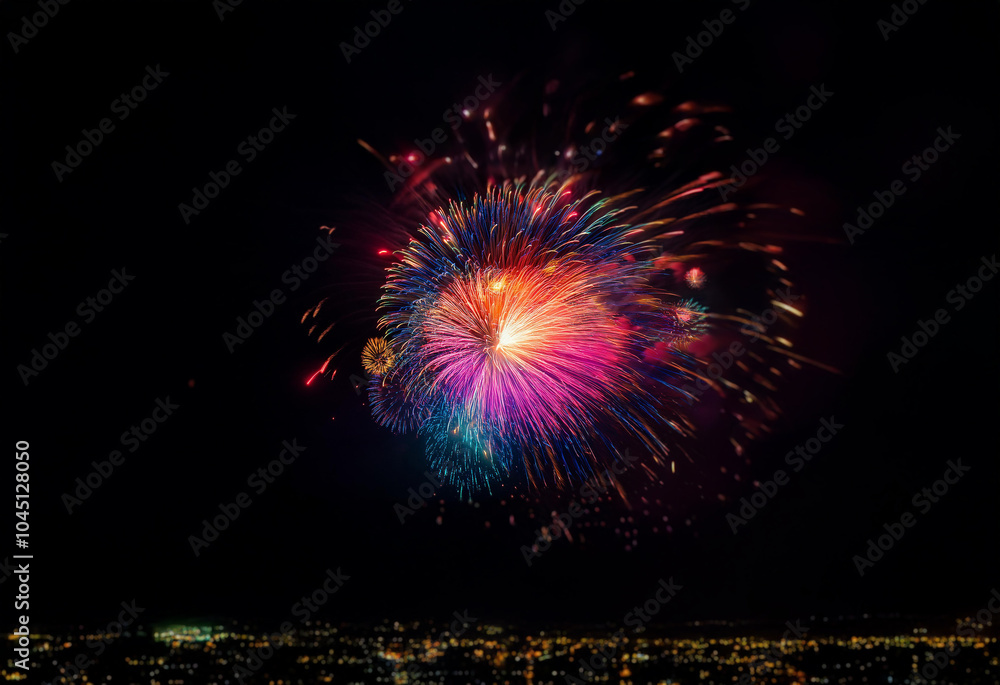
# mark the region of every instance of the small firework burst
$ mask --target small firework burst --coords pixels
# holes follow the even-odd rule
[[[395,357],[391,349],[386,342],[384,338],[370,338],[366,344],[362,352],[362,361],[363,367],[369,374],[381,376],[387,373],[394,363]]]
[[[691,288],[700,289],[704,287],[706,281],[706,277],[704,271],[697,267],[695,267],[688,270],[685,275],[685,281]]]
[[[691,299],[683,299],[674,307],[673,311],[679,332],[678,337],[685,342],[691,342],[697,340],[707,333],[710,329],[707,319],[707,307],[703,306]]]

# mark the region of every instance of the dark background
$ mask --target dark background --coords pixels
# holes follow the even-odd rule
[[[319,586],[327,568],[341,567],[352,579],[321,616],[337,621],[432,617],[467,608],[477,617],[544,622],[618,620],[669,575],[684,586],[669,619],[790,617],[860,613],[934,616],[978,609],[997,583],[997,284],[991,282],[897,375],[885,356],[945,302],[946,293],[996,251],[996,3],[927,3],[885,42],[875,23],[892,12],[890,4],[755,2],[681,75],[670,56],[730,3],[584,3],[554,32],[543,14],[557,3],[411,3],[348,65],[338,46],[385,3],[243,3],[221,21],[210,2],[83,3],[66,4],[18,53],[1,44],[3,350],[8,375],[3,439],[31,441],[32,622],[112,621],[120,601],[135,597],[150,619],[200,616],[284,620],[297,598]],[[836,94],[782,150],[770,171],[810,186],[824,231],[843,240],[841,224],[897,177],[903,161],[933,143],[936,128],[951,126],[962,138],[854,245],[829,246],[818,297],[835,316],[817,306],[811,335],[840,341],[829,356],[846,370],[842,377],[817,375],[771,438],[751,449],[752,475],[767,478],[789,448],[815,434],[819,417],[833,415],[848,427],[736,537],[723,520],[733,503],[701,506],[691,525],[625,552],[620,544],[558,545],[529,569],[518,550],[535,536],[527,505],[485,498],[475,507],[446,492],[442,525],[437,504],[400,525],[392,508],[424,479],[422,440],[378,429],[347,378],[361,366],[346,355],[335,378],[303,383],[331,351],[307,337],[300,315],[324,296],[371,311],[378,249],[395,247],[376,228],[338,232],[339,253],[231,355],[220,337],[281,281],[281,273],[308,255],[321,225],[336,225],[357,196],[388,202],[382,167],[355,142],[360,137],[384,150],[430,134],[451,102],[472,92],[478,76],[491,73],[501,81],[630,70],[654,75],[676,101],[709,97],[732,105],[740,144],[753,145],[772,133],[775,119],[804,102],[811,85],[823,83]],[[946,460],[961,457],[974,470],[862,579],[850,559],[910,506],[912,494],[941,476]],[[309,449],[197,559],[187,541],[193,534],[293,437]],[[297,118],[188,226],[176,209],[283,105]],[[15,369],[72,319],[79,304],[123,266],[136,280],[25,388]],[[181,408],[70,516],[59,498],[120,444],[119,436],[167,396]],[[60,183],[50,166],[105,116],[116,118],[115,130]],[[110,113],[110,103],[158,63],[170,76],[123,122]],[[360,318],[330,335],[357,348],[375,319]],[[4,2],[0,26],[16,31],[35,3]],[[735,497],[753,493],[745,480]],[[514,512],[518,526],[499,526]]]

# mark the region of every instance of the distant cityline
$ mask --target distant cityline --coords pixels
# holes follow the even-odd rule
[[[388,622],[361,626],[310,621],[288,632],[274,632],[233,622],[226,625],[215,622],[158,623],[114,632],[69,630],[32,636],[31,671],[43,683],[116,681],[137,682],[267,682],[276,678],[317,682],[334,678],[348,682],[411,682],[416,678],[475,678],[488,683],[500,678],[512,683],[574,683],[618,677],[635,682],[658,682],[666,676],[681,682],[750,683],[766,675],[769,682],[880,682],[931,679],[939,672],[972,685],[994,683],[998,664],[997,629],[972,617],[919,622],[904,618],[827,618],[814,616],[784,622],[702,621],[654,628],[624,635],[612,626],[581,625],[556,629],[527,629],[489,623],[464,609],[443,620],[410,623]],[[16,680],[18,672],[6,668],[3,677]],[[596,657],[602,659],[599,673],[592,665]],[[944,663],[937,657],[942,653],[951,656]]]

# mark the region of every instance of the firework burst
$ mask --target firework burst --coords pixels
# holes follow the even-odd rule
[[[684,378],[685,355],[678,350],[668,364],[644,363],[642,351],[656,341],[678,344],[693,328],[678,325],[679,317],[670,296],[651,286],[653,245],[629,240],[644,228],[616,222],[623,210],[611,199],[575,190],[572,181],[547,180],[525,186],[508,183],[434,213],[434,221],[422,227],[421,236],[398,254],[399,261],[391,268],[379,307],[386,312],[379,323],[398,356],[396,371],[381,383],[400,386],[402,395],[428,418],[421,430],[443,438],[429,440],[431,461],[450,482],[489,485],[488,474],[521,476],[534,483],[563,482],[590,476],[618,457],[610,436],[633,434],[657,457],[667,454],[656,427],[670,424],[682,431],[672,402],[662,391]],[[400,423],[393,404],[379,403],[374,416],[386,426]],[[678,302],[684,312],[692,311],[690,303]]]
[[[383,375],[392,367],[394,360],[394,355],[383,338],[371,338],[366,344],[362,352],[362,364],[365,370],[370,374],[379,376]]]
[[[608,472],[630,445],[649,455],[638,470],[656,479],[657,464],[676,469],[676,450],[690,461],[686,444],[699,428],[692,409],[714,396],[713,413],[731,416],[738,430],[730,439],[738,455],[781,411],[773,396],[784,369],[810,360],[791,352],[790,324],[804,313],[804,297],[791,306],[775,293],[792,286],[782,255],[789,238],[774,227],[803,213],[777,204],[724,202],[719,189],[732,181],[714,169],[700,169],[684,182],[678,159],[732,139],[718,119],[726,109],[686,103],[665,113],[661,95],[646,93],[629,99],[628,115],[604,120],[616,148],[590,164],[596,120],[571,133],[575,112],[561,118],[555,105],[542,108],[558,142],[524,141],[490,109],[464,128],[456,154],[425,163],[393,200],[396,225],[411,226],[389,269],[378,304],[380,337],[370,339],[362,352],[372,416],[384,427],[423,436],[430,463],[446,481],[463,490],[565,487]],[[714,373],[712,354],[745,337],[748,330],[759,344],[723,374]],[[763,310],[774,316],[763,328],[755,315]],[[378,158],[391,167],[407,154]],[[587,143],[567,141],[590,134]]]

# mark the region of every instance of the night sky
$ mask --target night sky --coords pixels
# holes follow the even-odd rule
[[[15,52],[8,36],[0,48],[3,123],[0,246],[5,367],[5,442],[30,441],[33,622],[56,624],[111,621],[120,602],[136,598],[151,620],[204,616],[273,621],[338,566],[351,578],[321,616],[336,622],[441,617],[466,608],[477,617],[543,623],[617,621],[669,576],[684,586],[666,620],[766,618],[852,614],[955,615],[981,607],[1000,579],[996,447],[998,282],[989,282],[958,311],[947,295],[996,253],[996,3],[926,3],[885,41],[877,22],[891,15],[891,4],[753,2],[680,74],[671,55],[733,3],[583,3],[553,31],[545,14],[558,3],[401,3],[402,11],[348,63],[339,45],[386,3],[243,3],[220,15],[213,2],[68,3]],[[539,524],[529,515],[566,505],[483,497],[468,505],[447,489],[401,525],[392,508],[425,480],[423,441],[378,428],[351,383],[362,342],[373,333],[383,250],[398,248],[366,208],[390,201],[381,165],[356,142],[360,137],[382,151],[403,149],[441,124],[441,112],[488,75],[505,84],[579,80],[634,70],[672,98],[723,101],[734,109],[733,163],[772,132],[776,121],[822,83],[835,94],[768,164],[786,199],[809,207],[820,233],[837,241],[812,248],[802,287],[813,299],[803,338],[806,349],[843,370],[841,375],[809,370],[794,382],[772,437],[750,447],[742,484],[720,475],[725,439],[709,435],[700,465],[684,473],[706,496],[674,509],[673,533],[646,536],[629,552],[616,537],[557,544],[529,568],[520,554]],[[810,438],[827,416],[846,427],[735,536],[725,516],[784,464],[784,454]],[[851,558],[913,506],[910,499],[958,458],[971,468],[863,578]],[[852,246],[841,227],[902,173],[903,162],[932,144],[940,127],[961,135]],[[187,540],[242,491],[253,503],[197,558]],[[897,374],[886,357],[941,307],[951,318]],[[277,287],[288,298],[231,354],[222,337]],[[293,292],[283,274],[312,254],[322,226],[336,226],[337,250]],[[235,158],[241,171],[201,213],[183,218],[177,207]],[[324,296],[342,319],[327,345],[317,345],[298,320]],[[125,459],[70,515],[62,498],[117,448]],[[17,368],[73,321],[79,333],[25,385]],[[294,440],[306,449],[260,494],[246,480]],[[52,168],[106,117],[115,127],[68,173]],[[273,108],[295,116],[250,162],[238,146],[275,118]],[[168,400],[175,408],[133,452],[119,438]],[[116,271],[131,277],[100,313],[78,307],[110,284]],[[4,2],[0,9],[5,34],[39,9],[35,2]],[[338,345],[346,344],[335,378],[304,383]],[[156,86],[131,110],[112,103],[145,79]]]

